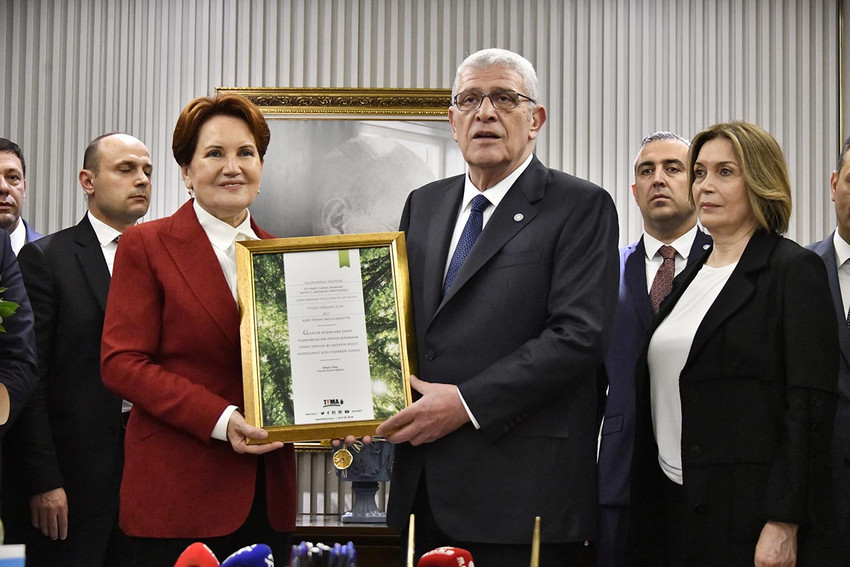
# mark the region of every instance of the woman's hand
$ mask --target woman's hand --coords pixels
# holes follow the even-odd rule
[[[227,437],[231,444],[234,451],[241,454],[263,454],[283,447],[283,442],[278,442],[250,445],[246,442],[250,439],[255,440],[263,440],[268,438],[268,432],[262,429],[249,425],[239,411],[233,411],[228,421],[227,428]]]
[[[755,551],[755,567],[795,567],[797,556],[797,536],[798,526],[794,524],[768,521],[761,532]]]

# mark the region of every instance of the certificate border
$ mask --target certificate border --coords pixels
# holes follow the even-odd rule
[[[260,351],[256,334],[256,294],[253,255],[260,253],[280,253],[389,247],[399,335],[400,367],[404,385],[405,406],[412,402],[409,375],[414,372],[415,350],[409,277],[404,232],[376,233],[271,239],[237,242],[236,251],[238,300],[241,313],[240,329],[243,377],[243,387],[246,421],[269,432],[269,436],[263,443],[276,441],[293,442],[319,441],[352,435],[358,436],[373,435],[378,425],[382,423],[381,419],[264,427],[261,395],[262,385],[259,370]]]

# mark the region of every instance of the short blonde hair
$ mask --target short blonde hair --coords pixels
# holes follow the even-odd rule
[[[707,142],[716,138],[724,138],[730,141],[743,174],[751,208],[761,228],[771,232],[782,234],[787,231],[792,208],[791,186],[783,153],[778,143],[769,133],[754,124],[736,121],[716,124],[698,133],[691,143],[688,161],[689,184],[692,188],[695,180],[694,167],[702,147]],[[692,191],[689,198],[693,201]]]

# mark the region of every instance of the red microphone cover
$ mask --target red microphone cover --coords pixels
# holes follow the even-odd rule
[[[196,542],[187,547],[177,560],[174,567],[219,567],[219,562],[214,553],[204,544],[200,542]]]
[[[426,553],[422,556],[417,564],[417,567],[474,567],[474,563],[471,554],[468,550],[455,547],[440,547]]]

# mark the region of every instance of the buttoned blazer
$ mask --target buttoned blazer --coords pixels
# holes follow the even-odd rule
[[[10,435],[6,466],[8,473],[2,495],[12,535],[17,528],[29,532],[28,498],[63,486],[69,499],[69,539],[82,554],[77,559],[84,562],[102,562],[118,512],[118,491],[121,475],[121,399],[105,389],[100,376],[100,342],[110,277],[100,244],[88,219],[86,215],[77,225],[27,244],[21,249],[18,258],[26,287],[34,309],[39,363],[39,385]],[[35,539],[27,542],[30,546],[56,547],[37,533]],[[92,527],[95,516],[101,527]]]
[[[33,315],[19,267],[11,247],[9,236],[4,231],[0,231],[0,268],[0,287],[5,287],[6,291],[0,292],[1,299],[19,304],[16,313],[0,322],[7,332],[0,332],[0,381],[7,389],[10,399],[10,416],[6,423],[0,426],[0,440],[3,438],[24,406],[37,382],[36,365],[36,344],[33,328]]]
[[[696,565],[738,564],[752,561],[756,541],[766,520],[800,524],[798,565],[832,565],[827,561],[811,561],[812,553],[827,552],[827,546],[808,545],[829,529],[829,448],[835,407],[838,355],[835,316],[823,263],[812,253],[772,232],[756,231],[730,277],[698,327],[679,381],[682,415],[682,461],[687,513],[699,528],[699,541],[690,542],[689,550]],[[652,427],[646,340],[636,369],[637,425],[632,488],[632,545],[641,544],[631,555],[636,564],[660,550],[662,487],[662,479]],[[706,261],[710,251],[680,274],[650,329],[649,337],[669,314]]]
[[[426,381],[456,384],[481,427],[478,431],[470,423],[434,442],[415,447],[405,443],[397,447],[387,521],[399,530],[406,524],[420,479],[424,476],[433,515],[444,532],[455,540],[529,544],[536,514],[544,518],[542,539],[546,542],[574,541],[593,536],[595,517],[595,464],[598,415],[596,373],[602,362],[616,302],[618,229],[616,211],[608,193],[593,184],[545,167],[535,157],[495,210],[446,295],[442,296],[443,273],[464,187],[464,176],[438,181],[412,192],[407,201],[400,226],[406,235],[420,377]]]
[[[646,253],[643,237],[636,242],[620,249],[620,279],[618,300],[611,344],[605,357],[605,369],[608,385],[598,464],[599,504],[605,506],[628,506],[630,470],[634,440],[635,400],[635,368],[639,354],[654,315],[647,290],[646,271]],[[712,239],[698,228],[688,256],[688,264],[698,260]]]
[[[821,257],[826,268],[831,295],[838,324],[838,332],[840,353],[839,360],[839,375],[838,386],[839,394],[833,431],[833,486],[840,530],[845,546],[846,553],[850,553],[850,336],[846,324],[847,315],[844,310],[836,262],[834,243],[834,231],[829,237],[808,247]]]
[[[216,422],[229,404],[244,410],[239,328],[240,314],[210,243],[189,201],[170,217],[132,227],[123,234],[116,261],[103,334],[102,363],[103,380],[108,387],[134,404],[126,430],[124,475],[121,487],[120,526],[129,536],[203,538],[230,534],[244,523],[252,506],[259,457],[234,453],[230,443],[210,438]],[[273,530],[290,532],[294,527],[295,503],[294,447],[290,444],[265,456],[269,518]],[[262,238],[272,237],[254,225],[255,233]]]

